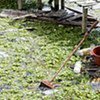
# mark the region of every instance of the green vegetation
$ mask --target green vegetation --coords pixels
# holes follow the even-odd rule
[[[17,1],[18,0],[1,0],[0,3],[0,10],[1,8],[6,9],[17,9],[18,8]],[[28,9],[37,7],[36,6],[36,0],[24,0],[23,5],[23,9]]]
[[[4,31],[4,35],[0,35],[0,51],[4,51],[9,56],[7,57],[1,57],[0,60],[0,99],[3,100],[7,99],[8,100],[60,100],[81,100],[79,99],[86,100],[99,100],[100,98],[100,94],[96,94],[87,83],[89,80],[89,76],[87,75],[80,75],[74,74],[74,72],[69,68],[68,67],[72,65],[77,61],[81,59],[81,58],[77,56],[73,56],[66,66],[61,72],[57,78],[56,78],[55,82],[61,84],[61,88],[58,88],[59,92],[56,93],[51,96],[45,96],[40,93],[41,92],[36,90],[40,82],[45,79],[50,79],[54,74],[66,57],[72,50],[73,48],[79,41],[82,37],[80,34],[81,33],[81,29],[80,28],[72,27],[65,27],[61,25],[55,25],[51,23],[42,22],[38,21],[28,22],[30,21],[18,21],[14,23],[9,19],[0,19],[0,32]],[[83,47],[87,47],[92,43],[96,43],[94,44],[100,43],[100,38],[93,39],[95,35],[93,33],[88,39],[82,46]],[[28,27],[33,27],[33,31],[27,31],[26,28],[30,28]],[[7,31],[5,33],[5,30],[9,30]]]
[[[16,9],[17,7],[17,0],[1,0],[0,3],[0,8],[7,9],[7,8],[11,9],[12,8]]]
[[[13,22],[12,23],[12,19],[0,18],[0,52],[5,52],[6,56],[1,56],[1,53],[0,56],[0,100],[100,100],[100,94],[98,94],[92,90],[92,89],[88,84],[89,78],[88,74],[83,75],[83,74],[79,75],[74,73],[72,69],[68,67],[71,66],[77,61],[82,59],[78,56],[73,56],[70,61],[69,61],[56,79],[55,82],[62,85],[58,88],[58,92],[51,95],[45,96],[47,95],[42,95],[40,91],[37,90],[38,85],[40,84],[41,80],[48,79],[49,81],[54,74],[68,55],[72,50],[75,45],[80,41],[83,36],[81,34],[81,29],[78,27],[69,27],[67,26],[65,27],[61,25],[57,25],[50,23],[35,20],[30,22],[25,20]],[[82,48],[88,47],[93,43],[97,45],[99,44],[100,46],[100,32],[95,30],[81,47]],[[0,3],[0,8],[12,8],[16,9],[17,8],[17,4],[18,3],[14,2],[18,0],[1,0]],[[25,30],[29,28],[33,28],[33,30]],[[28,6],[25,7],[28,8]],[[34,0],[32,1],[35,2]]]

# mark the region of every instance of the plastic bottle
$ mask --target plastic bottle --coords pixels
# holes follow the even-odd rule
[[[74,66],[74,72],[76,73],[80,73],[81,71],[82,66],[82,62],[81,61],[77,61]]]

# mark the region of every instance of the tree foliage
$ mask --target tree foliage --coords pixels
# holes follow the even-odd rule
[[[3,9],[1,8],[10,9],[17,9],[18,7],[17,8],[18,4],[17,6],[17,0],[1,0],[0,3],[0,8]],[[23,0],[23,9],[28,9],[36,7],[36,0]]]

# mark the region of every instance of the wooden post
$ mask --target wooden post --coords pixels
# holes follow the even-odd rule
[[[64,1],[66,0],[61,0],[61,9],[64,9]]]
[[[17,0],[18,5],[18,9],[21,10],[22,8],[22,0]]]
[[[37,0],[37,6],[40,11],[42,8],[42,0]]]
[[[88,8],[84,7],[83,8],[83,12],[82,25],[82,33],[85,33],[86,32],[87,22],[87,18]]]
[[[59,10],[59,0],[54,0],[54,7],[56,11]]]

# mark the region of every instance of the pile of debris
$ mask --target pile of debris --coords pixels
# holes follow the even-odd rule
[[[77,53],[75,54],[82,56],[84,56],[84,59],[81,61],[77,61],[73,67],[74,67],[73,71],[78,74],[81,74],[79,73],[83,74],[87,73],[90,77],[91,78],[90,83],[90,84],[94,90],[96,90],[100,92],[100,46],[98,46],[94,47],[91,51],[91,48],[87,48],[77,51]],[[91,52],[94,52],[94,54],[91,54]],[[86,54],[88,55],[85,55]]]
[[[47,11],[49,12],[45,11],[47,12],[43,11],[29,12],[25,11],[11,10],[2,10],[2,12],[0,14],[1,19],[3,17],[7,17],[11,18],[15,20],[18,20],[25,19],[25,18],[29,20],[34,19],[32,20],[36,19],[44,21],[48,21],[59,24],[65,25],[80,26],[82,25],[82,14],[77,12],[72,11],[74,10],[70,10],[66,9],[68,10],[59,10],[55,12],[56,11]],[[87,26],[90,26],[97,20],[91,16],[88,16]]]

